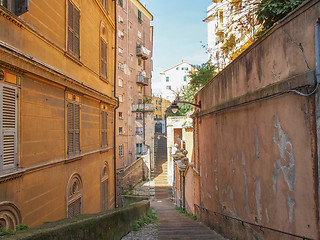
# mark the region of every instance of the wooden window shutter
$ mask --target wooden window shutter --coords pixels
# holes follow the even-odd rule
[[[73,32],[73,6],[71,2],[69,0],[68,2],[68,50],[69,52],[73,52],[73,37],[74,39]]]
[[[106,147],[108,146],[107,129],[107,123],[108,115],[106,111],[102,111],[101,122],[101,143],[102,147]]]
[[[107,46],[105,42],[101,39],[101,75],[106,78],[107,78]]]
[[[74,7],[73,9],[74,21],[74,53],[77,58],[80,58],[80,14],[78,10]]]
[[[29,9],[29,0],[15,0],[15,7],[14,11],[15,15],[19,16],[20,15],[28,11]]]
[[[74,123],[73,106],[75,104],[68,102],[67,105],[67,126],[68,150],[68,154],[69,156],[73,154],[74,152]]]
[[[80,105],[76,103],[68,102],[67,105],[67,125],[68,151],[68,155],[71,156],[78,154],[80,154]]]
[[[17,91],[16,87],[4,84],[0,84],[0,93],[1,117],[0,126],[1,132],[0,159],[0,171],[5,170],[16,168],[17,162],[17,103],[16,99],[17,97]]]
[[[70,1],[68,1],[68,49],[69,52],[79,59],[80,57],[80,13]]]

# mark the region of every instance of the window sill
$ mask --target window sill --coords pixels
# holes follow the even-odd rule
[[[69,159],[64,160],[64,162],[65,164],[76,161],[81,160],[83,156],[77,155],[78,156],[74,156],[67,158]]]
[[[108,80],[108,78],[106,78],[100,75],[99,78],[101,80],[107,83],[108,84],[112,85],[113,87],[113,83]]]
[[[112,147],[106,147],[100,150],[100,154],[107,152],[112,149],[114,148]]]
[[[64,55],[78,64],[78,65],[83,66],[83,63],[78,59],[71,54],[67,52],[64,52]]]

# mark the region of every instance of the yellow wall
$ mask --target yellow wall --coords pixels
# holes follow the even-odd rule
[[[17,159],[19,164],[16,169],[6,172],[0,172],[0,213],[2,212],[1,205],[5,202],[11,202],[17,207],[21,214],[21,223],[25,223],[31,226],[38,225],[46,221],[51,221],[67,217],[66,191],[69,178],[76,172],[82,179],[82,213],[94,213],[102,210],[101,197],[101,188],[102,170],[106,162],[108,166],[108,202],[109,208],[115,207],[114,176],[114,156],[113,151],[114,141],[114,109],[116,105],[116,101],[114,97],[114,40],[115,36],[114,21],[114,8],[115,1],[108,0],[109,13],[105,12],[99,0],[73,0],[74,5],[80,10],[80,60],[76,59],[69,54],[66,47],[67,0],[45,1],[30,0],[29,11],[19,17],[13,15],[4,8],[0,7],[0,68],[5,74],[5,79],[0,82],[18,87],[17,112]],[[80,107],[80,154],[74,157],[68,157],[67,150],[67,140],[66,107],[69,92],[79,97]],[[108,135],[108,147],[101,147],[101,105],[105,105],[108,113],[107,127]],[[100,37],[107,43],[107,80],[100,76]]]

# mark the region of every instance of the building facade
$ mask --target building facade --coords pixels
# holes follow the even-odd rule
[[[178,92],[179,94],[183,88],[184,89],[187,85],[190,80],[189,73],[189,71],[194,71],[195,69],[192,65],[186,62],[183,62],[179,64],[166,70],[161,73],[162,77],[161,82],[161,87],[162,97],[172,102],[176,97]]]
[[[152,101],[154,109],[154,119],[155,133],[165,133],[166,131],[166,115],[168,107],[172,104],[171,103],[170,101],[165,99],[160,96],[159,97],[155,96],[153,96]]]
[[[114,94],[115,3],[111,0],[73,0],[31,1],[0,1],[0,109],[1,113],[0,128],[0,230],[7,228],[14,229],[16,225],[23,223],[32,226],[41,224],[45,221],[52,221],[85,213],[94,213],[113,208],[115,204],[114,153],[114,110],[117,104]]]
[[[207,18],[202,21],[209,23],[208,24],[208,53],[212,63],[218,67],[216,68],[220,71],[245,50],[249,46],[254,42],[256,33],[260,26],[258,26],[255,17],[255,10],[256,6],[255,1],[247,0],[212,0],[213,3],[207,9]]]
[[[154,19],[150,12],[137,0],[118,0],[116,5],[117,11],[117,51],[116,60],[117,64],[116,79],[117,83],[116,88],[116,94],[119,99],[119,106],[116,117],[117,125],[116,129],[117,139],[116,147],[117,149],[117,169],[121,170],[128,166],[138,158],[146,153],[148,146],[151,150],[151,157],[153,160],[153,138],[154,132],[153,111],[153,107],[151,103],[151,81],[153,37],[153,28],[149,23]]]

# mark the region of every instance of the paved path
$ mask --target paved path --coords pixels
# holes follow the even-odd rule
[[[218,234],[201,223],[193,220],[187,216],[175,210],[173,203],[167,199],[156,199],[151,202],[151,207],[157,210],[158,224],[158,239],[163,239],[167,240],[172,239],[194,239],[192,240],[201,239],[205,239],[220,240],[225,239]]]

